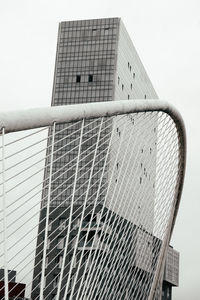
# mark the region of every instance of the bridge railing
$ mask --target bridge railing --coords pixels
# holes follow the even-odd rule
[[[1,197],[0,266],[2,273],[0,292],[6,300],[10,298],[47,299],[95,299],[98,295],[98,299],[154,299],[159,283],[162,278],[165,257],[178,209],[184,180],[186,149],[186,142],[184,124],[178,111],[166,102],[155,100],[125,100],[35,109],[0,114],[1,138],[1,178],[0,187]]]

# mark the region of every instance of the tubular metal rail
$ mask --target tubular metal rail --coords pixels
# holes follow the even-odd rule
[[[159,286],[162,279],[166,253],[178,210],[184,179],[186,151],[186,142],[184,125],[180,113],[166,102],[155,100],[125,100],[35,109],[0,114],[1,142],[1,174],[0,191],[1,195],[0,268],[0,291],[1,299],[74,299],[159,299]]]

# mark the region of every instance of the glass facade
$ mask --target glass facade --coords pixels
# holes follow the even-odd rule
[[[60,23],[59,32],[54,83],[52,105],[60,105],[113,100],[113,88],[116,54],[118,38],[119,23],[119,19],[115,18],[111,19],[91,20],[65,22]]]

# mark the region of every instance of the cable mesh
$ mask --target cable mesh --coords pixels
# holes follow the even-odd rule
[[[179,135],[176,125],[170,116],[163,112],[152,111],[135,113],[110,117],[101,117],[90,120],[81,120],[71,123],[56,123],[47,128],[7,134],[2,130],[0,150],[1,158],[1,176],[0,189],[1,199],[0,264],[2,281],[8,282],[9,298],[48,299],[139,299],[149,299],[155,290],[162,275],[163,264],[172,226],[181,169]],[[4,288],[1,284],[0,291],[3,299],[9,299],[4,294]]]

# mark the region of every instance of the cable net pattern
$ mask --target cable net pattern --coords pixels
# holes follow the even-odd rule
[[[78,299],[82,300],[103,299],[150,299],[156,290],[162,274],[164,259],[169,240],[176,201],[181,167],[179,136],[176,125],[168,113],[156,112],[144,112],[87,120],[83,119],[73,123],[55,123],[48,128],[5,134],[6,128],[2,130],[1,141],[1,186],[0,278],[0,299],[16,299],[20,298],[37,299]]]

